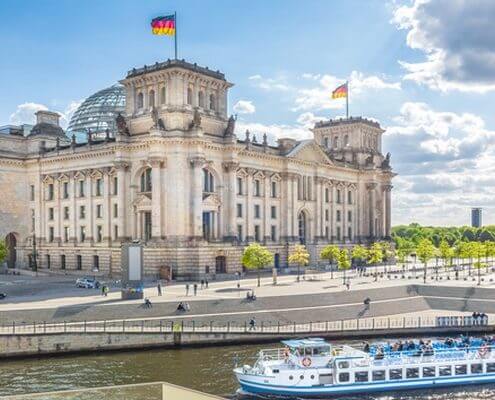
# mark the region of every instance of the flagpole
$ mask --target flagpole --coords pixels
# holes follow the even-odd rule
[[[178,58],[177,43],[177,14],[178,13],[174,12],[174,16],[175,32],[174,39],[175,47],[175,60],[179,59]]]
[[[346,119],[349,119],[349,88],[348,81],[346,81],[346,113]]]

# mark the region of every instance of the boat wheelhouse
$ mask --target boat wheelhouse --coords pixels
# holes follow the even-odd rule
[[[366,351],[349,346],[333,346],[322,339],[304,339],[283,341],[284,347],[261,351],[253,367],[246,365],[233,369],[243,392],[283,396],[298,396],[325,397],[336,395],[416,389],[458,385],[477,384],[495,382],[495,352],[492,348],[491,343],[481,339],[471,341],[433,342],[417,344],[410,342],[398,351],[388,345],[372,345]]]

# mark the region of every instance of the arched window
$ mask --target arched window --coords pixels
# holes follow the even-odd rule
[[[348,135],[345,135],[344,138],[344,146],[348,146],[349,144],[349,140]]]
[[[216,109],[215,102],[215,97],[212,93],[209,98],[209,106],[210,110],[214,110]]]
[[[138,109],[142,109],[144,106],[144,97],[143,93],[139,92],[137,98],[137,107]]]
[[[352,204],[352,191],[348,191],[348,204]]]
[[[209,193],[213,193],[214,191],[214,177],[212,173],[208,170],[207,169],[203,169],[204,179],[203,191]]]
[[[334,136],[333,143],[333,147],[336,148],[338,147],[338,136]]]
[[[198,96],[198,106],[204,108],[204,93],[201,91],[199,91]]]
[[[150,90],[149,95],[149,99],[148,103],[150,109],[151,108],[155,106],[155,94],[154,90]]]
[[[160,99],[160,103],[163,104],[167,103],[166,102],[166,89],[164,85],[161,89]]]
[[[192,101],[193,97],[192,90],[191,88],[188,88],[187,93],[187,103],[188,105],[192,105]]]
[[[304,211],[299,212],[298,221],[298,235],[300,244],[305,244],[306,242],[306,236],[307,228],[306,223],[307,225],[306,215]]]
[[[329,146],[329,142],[328,137],[325,137],[324,140],[324,145],[327,149]]]
[[[141,176],[140,186],[141,192],[150,192],[152,191],[151,172],[151,168],[146,168],[148,169],[144,170]]]

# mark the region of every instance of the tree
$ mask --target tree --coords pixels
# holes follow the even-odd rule
[[[424,265],[424,283],[426,283],[427,275],[427,264],[430,259],[435,255],[436,248],[429,239],[422,239],[419,243],[416,252],[417,256]]]
[[[335,245],[327,245],[321,250],[320,254],[320,258],[328,261],[330,265],[337,260],[340,252],[339,248]],[[331,279],[333,279],[333,267],[331,270]]]
[[[489,265],[489,258],[492,258],[492,260],[494,255],[495,257],[495,242],[491,241],[487,241],[489,242],[485,242],[485,249],[486,255],[485,253],[487,268]]]
[[[414,245],[412,241],[399,237],[396,243],[397,248],[396,249],[397,256],[399,263],[401,263],[402,264],[403,272],[404,273],[407,258],[414,250]]]
[[[8,254],[8,250],[5,241],[0,241],[0,263],[4,263],[3,262],[6,258]]]
[[[486,253],[485,245],[483,243],[479,242],[472,242],[471,247],[473,256],[478,260],[474,263],[474,267],[478,270],[478,285],[481,285],[481,268],[485,267],[486,265],[481,262],[481,257],[483,257]]]
[[[449,243],[444,239],[443,238],[440,242],[438,249],[438,253],[443,262],[444,267],[446,268],[448,260],[449,261],[451,266],[451,261],[454,254],[454,250],[450,247]],[[437,276],[437,280],[438,278],[438,267],[436,272]]]
[[[257,243],[252,243],[244,249],[242,260],[242,264],[248,269],[253,269],[257,270],[257,278],[258,282],[257,286],[260,287],[260,273],[261,269],[268,265],[272,264],[274,259],[273,254],[265,247]]]
[[[366,261],[366,260],[368,256],[368,251],[364,246],[360,245],[357,245],[353,247],[351,255],[352,259],[359,260],[360,260],[360,262]]]
[[[372,244],[372,245],[368,251],[368,256],[367,263],[371,265],[378,264],[382,262],[384,257],[381,245],[376,242]],[[375,280],[377,280],[377,273],[375,270]]]
[[[349,257],[348,251],[344,249],[343,249],[339,251],[338,261],[338,269],[343,271],[343,282],[345,285],[346,279],[346,270],[347,270],[351,267],[351,263]]]
[[[288,261],[290,262],[288,263],[296,263],[298,268],[297,269],[297,280],[299,283],[300,279],[300,267],[308,266],[309,262],[309,254],[305,246],[303,245],[296,245],[294,251],[289,257]]]

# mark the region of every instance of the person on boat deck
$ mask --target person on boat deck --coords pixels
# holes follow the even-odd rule
[[[376,360],[380,360],[384,358],[384,351],[382,346],[381,346],[379,347],[378,348],[376,352],[375,357]]]
[[[370,346],[368,342],[365,342],[363,349],[363,351],[367,352],[368,354],[370,351]]]

